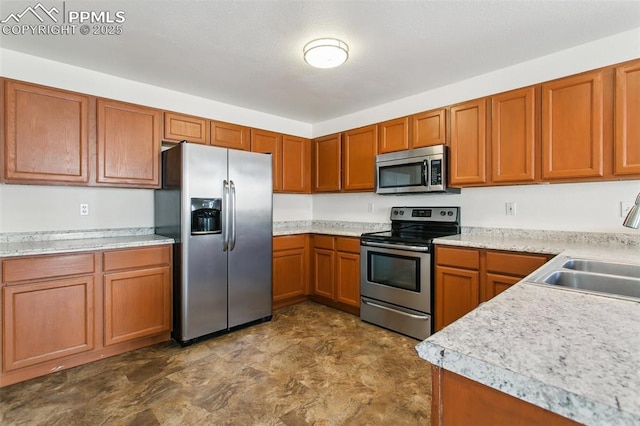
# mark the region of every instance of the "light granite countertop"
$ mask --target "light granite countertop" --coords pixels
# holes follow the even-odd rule
[[[341,221],[289,221],[287,222],[274,222],[273,229],[273,235],[277,236],[301,234],[307,233],[318,234],[360,237],[362,233],[389,230],[391,227],[390,223],[345,222]]]
[[[121,229],[109,229],[70,231],[63,231],[12,233],[0,234],[0,257],[8,257],[99,250],[148,246],[175,243],[172,238],[154,234],[154,228],[125,228]],[[288,222],[274,222],[273,227],[273,236],[309,233],[358,237],[363,233],[390,229],[390,223],[373,223],[330,221],[290,221]]]
[[[153,228],[126,228],[120,229],[77,231],[48,232],[30,233],[14,233],[0,235],[0,257],[7,257],[64,253],[71,252],[130,248],[168,244],[174,244],[174,239],[163,236],[153,234]]]
[[[640,302],[599,295],[589,294],[526,282],[526,278],[424,341],[415,347],[422,358],[438,366],[586,425],[640,425]],[[640,263],[640,248],[636,234],[592,235],[581,234],[576,238],[566,235],[523,236],[484,232],[437,239],[436,244],[566,255],[577,257]]]

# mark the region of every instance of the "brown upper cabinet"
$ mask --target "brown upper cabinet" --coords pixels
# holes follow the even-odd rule
[[[311,193],[311,175],[310,171],[311,159],[311,143],[308,139],[256,129],[251,129],[251,142],[252,152],[272,153],[273,161],[273,192],[304,193]]]
[[[536,87],[528,87],[496,95],[491,97],[492,127],[491,135],[492,169],[491,182],[500,184],[504,183],[533,182],[536,177],[536,138],[538,133],[536,129]]]
[[[313,159],[314,183],[314,192],[336,192],[341,190],[341,159],[342,137],[339,133],[322,137],[314,140]]]
[[[80,94],[31,84],[7,80],[5,84],[5,117],[6,135],[4,144],[5,164],[5,181],[12,183],[36,183],[89,184],[89,149],[95,142],[94,128],[95,124],[95,98]]]
[[[282,142],[282,162],[283,166],[282,175],[282,188],[284,192],[307,193],[311,193],[311,142],[309,139],[287,135],[283,135]]]
[[[283,187],[282,180],[282,173],[283,169],[282,164],[282,135],[278,133],[256,129],[251,129],[251,151],[256,152],[264,153],[273,155],[272,156],[273,192],[281,192]]]
[[[410,128],[409,121],[410,123],[409,117],[403,117],[381,123],[378,124],[378,134],[379,138],[378,145],[379,153],[385,153],[406,150],[410,148],[409,132]]]
[[[222,147],[250,151],[250,128],[244,126],[228,123],[216,121],[211,121],[211,145]]]
[[[451,124],[450,151],[450,186],[471,186],[487,183],[487,134],[487,99],[483,98],[452,106],[450,110]]]
[[[617,67],[615,71],[615,144],[614,149],[615,153],[614,174],[619,175],[627,175],[631,174],[640,175],[640,59],[623,66]]]
[[[603,160],[604,142],[603,127],[605,118],[603,108],[603,70],[598,70],[549,82],[542,85],[542,178],[548,180],[601,177],[603,173]]]
[[[442,108],[411,115],[411,139],[410,148],[418,148],[442,144],[446,144],[446,109]]]
[[[113,186],[124,186],[157,188],[160,184],[160,169],[162,112],[159,110],[121,102],[103,99],[98,99],[97,104],[97,183]]]
[[[164,112],[164,135],[163,140],[167,141],[178,142],[185,140],[188,142],[202,144],[210,144],[210,127],[207,119],[181,114],[170,112]]]
[[[346,191],[365,191],[374,189],[375,181],[375,173],[374,169],[375,157],[377,153],[378,129],[377,125],[371,125],[345,132],[344,137],[342,150],[343,162],[343,184],[342,189]]]

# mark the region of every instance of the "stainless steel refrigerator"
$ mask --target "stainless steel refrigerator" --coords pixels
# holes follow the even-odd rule
[[[236,327],[271,319],[272,311],[272,161],[270,155],[187,143],[180,143],[162,153],[163,175],[163,188],[155,191],[155,233],[175,238],[174,255],[174,285],[173,338],[184,345],[201,337],[230,330]]]

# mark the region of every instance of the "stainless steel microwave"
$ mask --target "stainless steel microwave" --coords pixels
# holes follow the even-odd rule
[[[448,151],[446,146],[440,145],[377,155],[375,168],[376,176],[376,194],[400,194],[423,193],[460,193],[459,189],[447,188],[448,168]]]

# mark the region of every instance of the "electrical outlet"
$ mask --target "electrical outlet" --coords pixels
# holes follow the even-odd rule
[[[505,205],[505,211],[506,215],[510,215],[515,216],[516,214],[516,203],[514,202],[506,202]]]
[[[634,204],[634,202],[626,201],[621,201],[620,204],[620,217],[626,217],[629,211],[630,211]]]
[[[80,216],[89,215],[89,205],[87,204],[81,203],[80,206]]]

